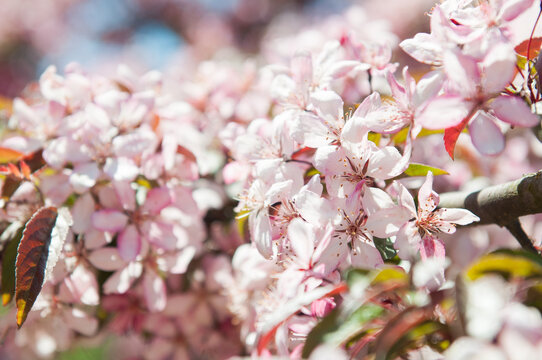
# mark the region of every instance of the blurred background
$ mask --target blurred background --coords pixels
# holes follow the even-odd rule
[[[87,71],[112,72],[119,63],[125,63],[134,69],[142,71],[150,69],[164,70],[180,66],[189,58],[194,62],[233,52],[253,55],[266,52],[262,48],[262,39],[268,40],[304,26],[317,26],[319,22],[341,13],[354,4],[362,4],[368,14],[358,19],[362,27],[365,18],[386,18],[399,38],[406,38],[420,31],[427,31],[428,18],[418,16],[429,10],[434,0],[361,0],[357,1],[341,0],[45,0],[2,0],[2,20],[0,24],[0,96],[8,99],[20,94],[26,84],[37,78],[49,64],[55,65],[61,70],[69,62],[79,62]]]

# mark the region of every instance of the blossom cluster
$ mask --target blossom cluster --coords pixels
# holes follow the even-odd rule
[[[416,297],[449,288],[446,242],[459,226],[480,220],[466,209],[441,208],[435,186],[443,172],[435,154],[419,154],[434,140],[453,157],[456,143],[463,147],[461,133],[466,127],[476,149],[483,155],[509,154],[504,134],[511,127],[534,127],[540,123],[528,82],[521,79],[511,23],[532,7],[534,0],[467,1],[447,0],[431,9],[431,31],[400,42],[400,47],[419,62],[433,66],[423,77],[392,61],[398,40],[385,23],[370,20],[359,6],[294,36],[278,38],[270,32],[262,47],[269,64],[258,69],[255,58],[243,62],[207,61],[173,70],[165,76],[155,70],[139,76],[123,65],[110,77],[85,73],[78,65],[69,64],[62,75],[50,66],[22,98],[17,98],[0,148],[24,154],[25,161],[3,167],[1,222],[5,229],[0,240],[4,248],[37,210],[46,205],[65,209],[65,239],[53,251],[60,253],[58,263],[47,277],[25,325],[17,332],[11,332],[15,309],[0,320],[2,329],[17,347],[27,347],[23,356],[49,357],[68,348],[82,335],[99,339],[115,333],[123,356],[148,359],[223,358],[236,355],[301,357],[309,334],[324,317],[361,298],[353,286],[345,295],[344,273],[350,268],[385,269],[391,262],[406,272],[412,270]],[[508,355],[510,342],[527,331],[514,318],[527,317],[532,310],[512,299],[512,290],[498,294],[499,325],[488,330],[474,325],[446,353],[453,359],[484,349]],[[455,174],[446,186],[464,185],[467,179]],[[539,335],[542,326],[538,316],[528,327]],[[334,349],[319,348],[312,355],[323,358]],[[494,280],[477,280],[472,286],[474,291]],[[487,284],[496,294],[500,285]],[[540,339],[533,337],[533,354]],[[470,344],[467,350],[458,347],[464,342]],[[460,159],[455,166],[470,165]],[[444,143],[435,133],[444,133]],[[416,164],[420,157],[428,165]],[[495,338],[504,349],[496,349]]]
[[[182,119],[188,104],[173,100],[161,91],[161,73],[151,72],[139,77],[120,67],[117,79],[88,75],[76,66],[70,66],[63,77],[52,66],[42,75],[35,99],[15,99],[9,126],[21,133],[3,139],[2,146],[25,153],[42,157],[45,167],[37,170],[23,181],[4,204],[2,219],[13,224],[24,222],[40,206],[69,207],[73,224],[62,249],[62,256],[53,273],[46,281],[34,307],[44,319],[63,319],[65,327],[63,333],[49,332],[50,321],[36,320],[38,324],[23,328],[17,336],[19,343],[35,347],[36,353],[45,356],[66,347],[75,332],[92,336],[98,329],[97,304],[112,314],[110,328],[119,333],[142,330],[155,313],[167,313],[176,298],[166,283],[176,275],[184,274],[193,259],[203,253],[205,235],[203,206],[195,201],[199,173],[196,155],[200,149],[191,147],[185,138],[203,136],[197,126],[186,116]],[[181,317],[180,313],[170,311],[170,323]],[[210,327],[211,318],[198,325]],[[44,331],[49,337],[35,341]],[[205,260],[212,269],[214,260],[210,258]],[[97,278],[108,273],[106,281]]]

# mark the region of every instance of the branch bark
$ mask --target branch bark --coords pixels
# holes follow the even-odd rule
[[[514,181],[489,187],[472,193],[464,192],[453,192],[440,194],[440,200],[439,207],[446,208],[461,208],[468,209],[479,217],[481,221],[470,224],[474,226],[488,224],[496,224],[502,227],[506,227],[516,238],[523,248],[530,251],[538,252],[531,242],[522,230],[518,220],[519,217],[532,214],[542,213],[542,170]]]
[[[514,181],[489,187],[472,193],[464,192],[453,192],[440,194],[440,200],[439,207],[448,208],[465,208],[476,214],[481,219],[472,225],[495,224],[505,226],[519,217],[532,214],[542,213],[542,170]]]

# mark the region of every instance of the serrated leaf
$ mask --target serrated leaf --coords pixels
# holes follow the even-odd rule
[[[17,252],[18,247],[22,237],[24,227],[21,226],[12,237],[5,249],[2,256],[1,290],[2,300],[3,306],[6,306],[12,299],[15,292],[15,271]]]
[[[430,170],[432,172],[434,176],[439,175],[446,175],[450,174],[447,171],[434,167],[427,165],[419,164],[415,163],[411,163],[405,171],[404,174],[408,176],[414,177],[415,176],[426,176]]]
[[[17,324],[20,329],[41,290],[43,283],[46,269],[53,229],[58,215],[58,210],[54,207],[46,207],[38,210],[26,224],[17,252],[16,265],[16,284],[15,295],[17,310]]]
[[[537,259],[535,255],[529,256],[530,254],[519,252],[495,252],[482,257],[467,270],[466,275],[468,279],[473,280],[490,273],[497,273],[507,277],[523,277],[527,278],[538,277],[542,277],[542,260]]]

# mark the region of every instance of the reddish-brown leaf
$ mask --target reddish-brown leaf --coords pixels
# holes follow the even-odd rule
[[[52,231],[56,221],[58,213],[56,207],[46,207],[38,210],[26,224],[17,252],[16,267],[16,280],[15,297],[17,309],[17,326],[21,327],[41,290],[44,278],[51,239]]]
[[[1,197],[6,200],[8,200],[19,187],[22,182],[23,181],[19,178],[12,175],[6,177],[2,185],[1,192]]]
[[[444,142],[445,148],[448,153],[453,161],[454,157],[454,152],[455,146],[459,136],[469,121],[470,117],[466,117],[462,122],[454,127],[449,128],[445,129],[444,136]]]
[[[30,175],[43,168],[46,164],[42,156],[43,150],[41,149],[30,154],[26,155],[18,162],[20,169],[15,165],[11,163],[4,165],[0,165],[0,172],[7,174],[1,189],[1,197],[7,201],[23,182],[23,178],[21,176],[21,171],[26,179],[30,179]]]
[[[535,38],[525,40],[515,47],[515,49],[516,53],[529,59],[533,59],[537,54],[539,52],[542,45],[542,37],[533,37]],[[531,42],[529,48],[529,41]],[[529,51],[529,54],[527,54],[527,51]]]
[[[23,157],[24,162],[27,164],[31,171],[33,173],[40,169],[44,166],[46,165],[46,163],[42,156],[43,152],[43,149],[40,149]]]

